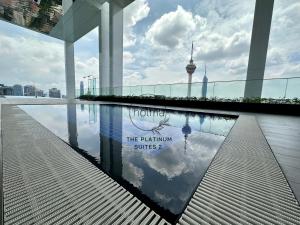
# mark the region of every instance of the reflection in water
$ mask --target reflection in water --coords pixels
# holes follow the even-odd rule
[[[185,126],[182,128],[182,133],[184,134],[185,142],[184,149],[186,153],[187,143],[188,135],[191,134],[191,127],[189,125],[189,115],[187,114],[186,116],[185,114],[186,120]],[[201,130],[201,127],[200,128]]]
[[[212,159],[234,123],[235,119],[228,117],[213,116],[202,114],[136,107],[126,107],[107,105],[69,105],[67,106],[22,106],[20,107],[60,137],[68,142],[77,149],[81,149],[80,153],[91,161],[120,184],[169,221],[174,222],[181,214],[203,176]],[[66,138],[66,127],[70,138]]]
[[[67,119],[68,127],[69,141],[70,145],[74,147],[78,147],[78,143],[77,138],[78,135],[77,130],[77,126],[76,105],[70,104],[68,105],[67,106]]]

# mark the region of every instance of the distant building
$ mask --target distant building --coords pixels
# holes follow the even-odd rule
[[[206,63],[205,66],[205,72],[202,83],[202,97],[207,98],[207,89],[208,81],[206,69]]]
[[[80,83],[80,96],[84,95],[84,84],[82,80]]]
[[[36,89],[35,86],[31,85],[25,85],[24,88],[24,96],[35,96],[36,92],[35,94]]]
[[[23,96],[24,92],[23,94],[23,87],[24,86],[20,85],[17,84],[13,86],[13,95],[16,96]]]
[[[4,84],[0,84],[0,95],[13,95],[13,88],[9,86],[5,86]]]
[[[36,92],[36,96],[42,97],[46,96],[44,94],[44,91],[39,89],[37,89]]]
[[[52,98],[61,98],[61,93],[59,89],[55,88],[51,88],[49,91],[49,97]]]

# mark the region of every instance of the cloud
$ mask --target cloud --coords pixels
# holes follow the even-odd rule
[[[122,174],[123,177],[131,183],[134,187],[139,188],[143,185],[142,184],[144,177],[144,173],[142,169],[140,168],[139,168],[130,162],[124,160]]]
[[[170,49],[182,46],[182,42],[187,39],[195,30],[196,28],[200,30],[204,28],[206,24],[206,20],[198,15],[193,16],[191,12],[186,11],[182,6],[177,6],[177,10],[172,12],[167,13],[163,15],[151,25],[150,29],[146,32],[146,39],[151,42],[155,46],[166,47]]]
[[[18,83],[23,85],[28,84],[32,84],[46,91],[52,87],[56,87],[60,89],[64,92],[65,90],[65,81],[64,58],[64,47],[62,43],[58,41],[52,42],[40,40],[28,37],[15,37],[5,36],[0,34],[0,55],[1,81],[7,85],[12,85]]]
[[[125,48],[134,45],[136,42],[136,35],[133,31],[133,27],[140,21],[147,17],[149,15],[150,9],[150,8],[147,1],[145,0],[136,0],[124,9],[124,34],[123,36],[124,40],[124,44],[123,44]]]
[[[134,62],[135,60],[134,56],[133,55],[130,51],[124,51],[123,54],[123,60],[124,64],[129,64]]]
[[[218,33],[211,32],[207,31],[208,32],[201,33],[196,40],[199,43],[201,43],[201,46],[196,53],[196,59],[207,61],[212,61],[229,58],[238,57],[249,52],[250,44],[250,38],[251,36],[249,32],[241,31],[234,33],[230,36],[225,36]]]

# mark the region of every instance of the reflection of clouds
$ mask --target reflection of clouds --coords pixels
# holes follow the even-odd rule
[[[142,182],[144,177],[144,173],[142,169],[137,167],[134,165],[128,160],[124,160],[124,157],[123,159],[123,166],[122,175],[124,179],[128,181],[134,186],[137,188],[139,188],[142,186]],[[125,157],[126,159],[126,156]]]
[[[160,201],[161,202],[168,203],[174,198],[169,197],[164,194],[161,193],[157,191],[155,191],[154,194],[156,199]]]
[[[67,115],[67,109],[66,105],[20,105],[19,107],[36,120],[51,131],[56,135],[62,138],[63,140],[68,141],[68,136]]]
[[[172,144],[167,151],[162,151],[158,157],[152,155],[146,154],[142,154],[145,161],[150,167],[166,177],[170,180],[176,177],[186,173],[195,171],[199,170],[199,166],[201,167],[202,162],[208,163],[212,158],[218,149],[220,145],[224,138],[220,136],[214,135],[205,134],[201,134],[194,132],[189,138],[188,147],[186,153],[184,150],[184,142],[183,138],[177,142]]]

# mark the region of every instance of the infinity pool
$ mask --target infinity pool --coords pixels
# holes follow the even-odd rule
[[[170,222],[175,222],[181,215],[205,173],[208,167],[236,120],[234,117],[177,111],[172,110],[111,105],[71,105],[23,105],[19,107],[55,134],[73,147],[78,152],[111,177],[143,202]]]

